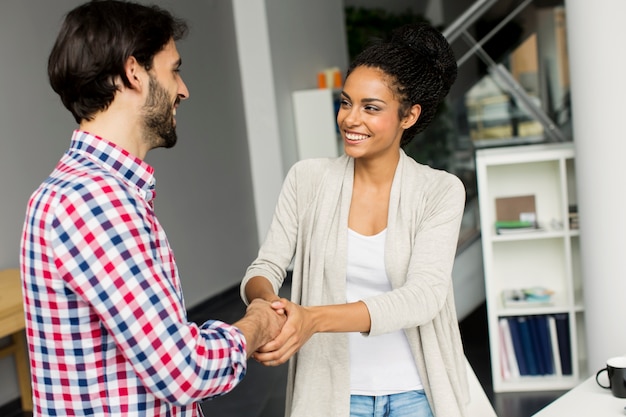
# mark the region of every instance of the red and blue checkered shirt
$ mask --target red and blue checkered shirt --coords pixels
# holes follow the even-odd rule
[[[155,180],[151,166],[110,142],[81,131],[74,131],[71,145],[47,180],[34,192],[28,204],[22,242],[21,257],[27,336],[30,356],[35,416],[89,415],[104,416],[196,416],[202,414],[198,401],[228,392],[240,382],[246,371],[246,348],[244,336],[234,326],[218,321],[208,321],[201,326],[187,321],[181,286],[174,257],[165,233],[154,214],[153,205]]]

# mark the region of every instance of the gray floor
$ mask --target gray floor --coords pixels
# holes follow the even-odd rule
[[[251,359],[248,365],[248,371],[243,381],[229,394],[206,401],[201,405],[206,417],[218,416],[239,417],[280,417],[284,415],[284,410],[287,364],[276,367],[266,367]],[[231,291],[224,294],[210,306],[207,302],[206,309],[197,308],[189,312],[190,319],[199,322],[211,318],[217,319],[232,323],[242,317],[245,312],[245,307],[239,296],[238,291]],[[289,297],[290,286],[286,285],[281,289],[280,296]]]

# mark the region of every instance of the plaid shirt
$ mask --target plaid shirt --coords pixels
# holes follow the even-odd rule
[[[110,142],[81,131],[74,131],[70,147],[47,180],[34,193],[28,203],[21,252],[21,262],[27,333],[33,385],[34,415],[161,416],[195,416],[203,414],[197,401],[231,391],[244,376],[246,369],[246,349],[244,337],[237,328],[219,321],[208,321],[200,327],[187,321],[181,286],[174,258],[163,229],[156,218],[152,204],[155,196],[153,168]]]

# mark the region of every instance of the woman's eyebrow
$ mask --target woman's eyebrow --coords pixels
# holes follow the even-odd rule
[[[366,103],[372,103],[377,102],[385,104],[387,103],[383,100],[378,98],[365,98],[361,100],[361,102]],[[349,94],[342,90],[341,95],[348,99],[352,101],[352,100]]]

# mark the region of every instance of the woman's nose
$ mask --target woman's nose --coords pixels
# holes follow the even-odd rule
[[[346,125],[351,126],[358,124],[360,119],[359,118],[359,114],[356,108],[345,109],[345,113],[343,116],[343,121]]]

